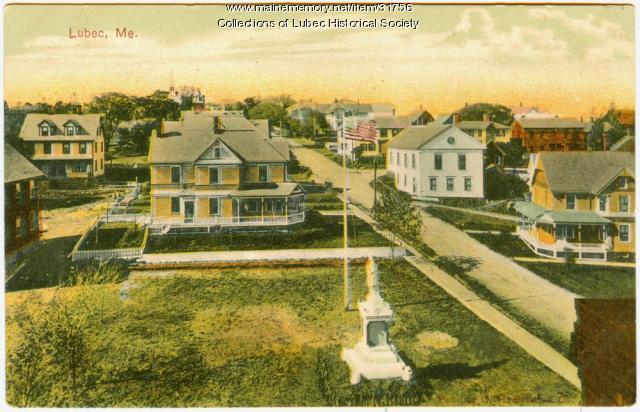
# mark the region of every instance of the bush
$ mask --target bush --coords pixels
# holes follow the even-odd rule
[[[422,376],[415,376],[411,382],[393,381],[389,380],[369,381],[365,379],[358,385],[351,385],[349,367],[340,357],[340,346],[330,346],[318,350],[317,371],[321,392],[329,406],[415,406],[421,404],[430,397],[432,390],[427,380]]]

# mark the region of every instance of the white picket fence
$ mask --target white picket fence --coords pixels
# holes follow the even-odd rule
[[[147,243],[149,233],[148,228],[145,229],[145,233],[140,247],[134,248],[111,249],[93,250],[80,250],[80,248],[87,238],[101,221],[102,217],[100,217],[95,219],[90,227],[77,242],[69,256],[73,262],[90,259],[101,260],[110,260],[114,259],[133,260],[141,258]],[[108,221],[112,222],[115,220],[110,220]]]

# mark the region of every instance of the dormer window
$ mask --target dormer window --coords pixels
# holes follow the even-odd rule
[[[66,133],[64,133],[68,136],[72,136],[76,134],[76,129],[74,125],[67,125],[65,129],[66,131]]]
[[[42,124],[40,127],[40,135],[43,136],[50,136],[51,134],[51,129],[49,125],[47,124]]]

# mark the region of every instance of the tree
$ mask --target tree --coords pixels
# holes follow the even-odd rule
[[[302,136],[309,137],[316,137],[320,134],[321,135],[325,135],[325,131],[329,129],[329,125],[327,121],[325,116],[320,112],[316,110],[311,110],[308,117],[303,121],[300,125],[299,131]],[[289,122],[294,119],[289,118],[288,116],[287,121]]]
[[[509,142],[498,142],[497,144],[505,153],[505,166],[510,167],[519,167],[526,166],[523,161],[523,157],[527,152],[523,146],[520,140],[513,140]]]
[[[499,104],[481,103],[476,103],[474,104],[465,106],[460,112],[460,119],[463,121],[479,121],[483,120],[483,115],[488,114],[491,121],[510,126],[513,121],[513,114],[510,108]]]
[[[607,148],[616,143],[620,139],[628,133],[616,117],[614,109],[610,109],[604,116],[595,120],[592,125],[591,130],[587,137],[588,146],[592,150],[605,150],[605,138],[607,142]]]
[[[136,102],[133,98],[120,93],[110,92],[94,97],[88,106],[89,113],[101,113],[105,115],[102,123],[105,146],[108,147],[115,131],[120,123],[124,121],[132,120],[136,110]]]
[[[169,92],[165,91],[157,90],[148,96],[136,98],[136,103],[141,112],[141,116],[147,118],[152,118],[159,122],[163,120],[177,120],[180,115],[180,104],[169,98]]]
[[[383,191],[381,199],[373,206],[373,216],[380,228],[387,231],[390,235],[390,245],[392,253],[392,261],[394,261],[394,247],[397,240],[403,238],[406,240],[414,240],[418,238],[422,229],[422,219],[420,213],[411,203],[409,195],[390,189]]]
[[[134,155],[147,154],[149,147],[151,133],[153,129],[157,127],[157,122],[148,122],[137,124],[130,128],[123,127],[118,129],[118,133],[120,134],[120,144],[118,150],[129,155]]]

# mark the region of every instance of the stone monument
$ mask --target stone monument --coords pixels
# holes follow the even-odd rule
[[[380,295],[378,281],[378,267],[370,255],[366,266],[368,290],[368,294],[365,301],[359,301],[359,311],[361,319],[362,338],[354,347],[345,349],[342,354],[342,358],[349,366],[351,373],[351,383],[355,385],[361,381],[361,376],[371,380],[378,379],[401,379],[408,382],[412,376],[412,369],[405,364],[398,354],[394,345],[389,341],[388,328],[393,319],[393,312],[390,306]]]

